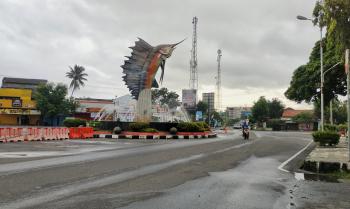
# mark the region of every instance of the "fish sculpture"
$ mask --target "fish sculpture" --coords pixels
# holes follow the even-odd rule
[[[164,72],[166,59],[170,57],[176,46],[185,40],[175,44],[164,44],[153,47],[141,38],[137,38],[139,39],[135,42],[135,46],[128,47],[132,49],[131,56],[126,56],[127,60],[124,61],[124,65],[121,66],[124,74],[123,79],[129,90],[131,94],[134,99],[138,100],[141,91],[145,89],[158,88],[159,85],[155,78],[155,77],[160,66],[162,71],[160,78],[160,83],[162,83],[164,76]]]

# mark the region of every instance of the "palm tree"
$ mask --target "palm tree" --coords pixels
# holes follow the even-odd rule
[[[88,80],[85,77],[89,75],[86,73],[84,73],[85,69],[83,66],[81,66],[75,65],[74,68],[70,67],[70,71],[66,73],[66,77],[70,78],[71,79],[70,88],[72,88],[72,90],[71,97],[72,97],[74,92],[76,89],[80,89],[80,87],[85,85],[83,82]]]

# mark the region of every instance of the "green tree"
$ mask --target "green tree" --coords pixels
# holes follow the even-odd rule
[[[346,0],[326,0],[323,8],[315,6],[314,15],[317,16],[319,9],[323,9],[325,13],[324,20],[325,24],[327,27],[327,35],[332,38],[335,43],[336,49],[335,47],[335,52],[338,57],[343,57],[344,51],[350,47],[350,23],[349,19],[350,15],[350,1]]]
[[[204,114],[206,114],[208,110],[208,104],[202,101],[199,101],[197,104],[197,111],[200,111]]]
[[[41,112],[42,119],[45,117],[53,119],[55,117],[61,115],[66,115],[74,113],[75,110],[78,105],[73,99],[66,99],[67,93],[67,88],[65,85],[61,84],[47,83],[49,84],[43,84],[38,86],[37,90],[34,95],[35,100],[37,109]]]
[[[180,106],[179,96],[176,92],[170,91],[166,88],[162,88],[160,89],[152,89],[152,102],[153,104],[168,105],[169,108],[172,109],[177,107]]]
[[[277,98],[273,98],[271,101],[268,101],[268,108],[269,118],[272,119],[277,119],[281,118],[282,114],[283,114],[284,106],[282,102],[278,99]]]
[[[73,96],[73,94],[76,89],[80,89],[80,87],[85,85],[85,83],[83,82],[87,81],[87,78],[85,78],[89,75],[86,73],[84,73],[85,69],[83,66],[80,66],[76,65],[72,68],[73,67],[69,67],[70,69],[70,71],[66,73],[66,77],[70,78],[71,79],[70,88],[72,89],[71,96],[72,98]]]
[[[347,106],[346,102],[342,102],[338,100],[334,100],[333,99],[332,104],[333,120],[335,124],[341,124],[346,123],[347,119]],[[325,107],[325,120],[330,122],[331,121],[327,119],[330,119],[330,108],[329,105],[326,109]]]
[[[350,47],[350,23],[349,19],[350,15],[350,1],[338,0],[326,0],[324,6],[322,6],[317,3],[312,14],[315,18],[314,23],[326,26],[327,30],[326,36],[323,40],[324,58],[324,69],[327,70],[339,61],[344,62],[344,53],[345,49]],[[318,102],[320,99],[320,44],[317,42],[311,53],[308,63],[297,68],[293,75],[292,80],[288,89],[285,93],[286,97],[297,102]],[[331,71],[325,76],[324,90],[325,104],[329,104],[329,101],[335,98],[339,95],[346,95],[346,78],[343,67],[343,63]],[[325,13],[321,19],[320,23],[318,18],[321,13]]]
[[[315,45],[309,59],[308,63],[297,68],[294,73],[289,87],[285,93],[285,95],[288,99],[293,100],[300,103],[304,101],[308,103],[312,102],[316,102],[320,100],[320,52],[319,54],[320,47],[318,41]],[[325,104],[328,104],[331,99],[337,98],[338,95],[346,95],[346,78],[344,70],[343,65],[339,65],[327,73],[325,77],[324,88],[324,98]],[[325,39],[327,45],[324,50],[325,50],[324,57],[324,69],[326,70],[330,68],[334,65],[341,60],[335,53],[335,49],[334,42],[330,43]]]
[[[268,110],[269,112],[268,102],[265,98],[264,96],[261,96],[257,102],[255,102],[252,108],[252,116],[255,121],[260,122],[265,122],[269,115]]]
[[[211,120],[213,120],[213,119],[217,121],[218,123],[223,124],[224,120],[222,116],[219,112],[215,111],[212,113],[211,114]]]
[[[302,112],[292,118],[292,120],[298,123],[307,123],[314,122],[314,116],[312,112],[308,111],[303,111],[305,112]]]

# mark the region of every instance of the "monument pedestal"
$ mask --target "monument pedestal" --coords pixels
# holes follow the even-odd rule
[[[136,122],[150,122],[152,119],[152,98],[151,89],[145,89],[141,91],[138,98],[136,112]]]

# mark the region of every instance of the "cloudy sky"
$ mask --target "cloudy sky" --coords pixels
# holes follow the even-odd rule
[[[215,91],[216,58],[217,49],[222,49],[222,81],[224,106],[249,106],[261,96],[280,98],[288,106],[303,108],[307,105],[298,105],[286,99],[283,94],[288,86],[294,69],[307,61],[314,42],[319,38],[317,29],[310,23],[297,21],[295,17],[299,14],[307,15],[311,14],[315,1],[311,0],[190,0],[183,1],[165,0],[26,0],[0,0],[0,76],[49,79],[48,81],[70,83],[65,76],[69,66],[76,64],[84,66],[89,74],[88,81],[85,87],[76,93],[76,96],[103,98],[112,98],[116,95],[121,96],[129,92],[122,81],[122,65],[125,56],[130,54],[128,47],[133,45],[137,37],[141,37],[153,45],[164,43],[174,43],[186,38],[185,42],[178,46],[171,58],[167,60],[165,76],[163,86],[180,93],[182,88],[189,87],[189,64],[192,34],[192,16],[198,16],[198,52],[199,92]]]

